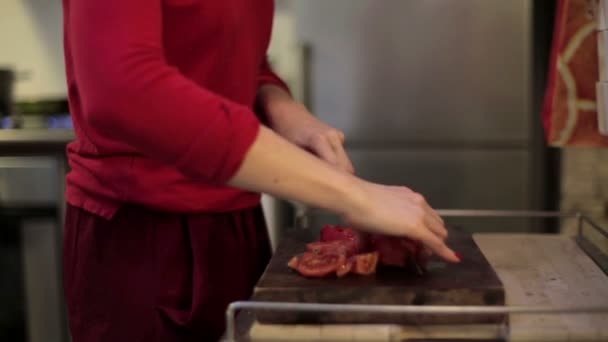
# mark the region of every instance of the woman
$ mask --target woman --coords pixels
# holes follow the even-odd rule
[[[343,148],[344,135],[318,120],[291,98],[285,84],[271,71],[265,58],[273,15],[273,0],[64,0],[65,50],[69,97],[77,138],[67,149],[72,170],[67,178],[67,208],[64,246],[65,290],[71,331],[74,342],[111,341],[213,341],[223,332],[223,314],[228,302],[247,298],[271,255],[257,192],[265,192],[330,210],[360,229],[422,240],[430,249],[448,261],[457,262],[459,258],[444,243],[447,233],[441,219],[420,195],[404,187],[392,187],[369,183],[354,176],[352,166]]]

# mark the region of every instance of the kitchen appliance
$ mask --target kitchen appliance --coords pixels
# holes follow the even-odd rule
[[[516,0],[431,0],[427,1],[403,0],[309,0],[291,2],[299,39],[306,48],[307,92],[311,110],[323,120],[345,132],[347,149],[359,176],[376,182],[405,185],[424,195],[434,208],[535,210],[552,209],[554,204],[548,195],[551,167],[547,165],[547,152],[542,139],[538,110],[542,97],[549,38],[540,35],[553,12],[547,1]],[[547,226],[525,218],[516,223],[494,218],[479,220],[460,218],[449,221],[470,231],[547,231]]]
[[[13,86],[15,79],[15,74],[13,70],[0,68],[0,118],[10,116],[12,113],[13,90]]]
[[[2,155],[0,159],[0,272],[0,287],[4,290],[0,297],[0,340],[5,341],[58,342],[66,340],[65,322],[61,282],[61,248],[62,234],[61,225],[63,209],[58,208],[58,200],[62,197],[63,189],[58,180],[63,178],[63,167],[57,159],[51,156],[12,156]],[[54,141],[48,141],[45,146],[55,146]],[[11,150],[19,151],[18,143]],[[7,145],[7,141],[3,139],[2,144]]]

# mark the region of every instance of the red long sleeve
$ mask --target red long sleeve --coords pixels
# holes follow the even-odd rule
[[[162,42],[162,8],[160,0],[107,0],[101,1],[72,1],[69,25],[79,29],[71,30],[70,43],[74,64],[74,69],[81,92],[84,117],[91,127],[110,138],[126,143],[147,156],[174,165],[187,175],[209,181],[224,182],[233,174],[256,133],[258,124],[250,109],[218,95],[196,84],[182,75],[176,67],[169,66],[165,60]]]
[[[265,58],[272,20],[273,4],[271,0],[230,2],[203,0],[64,0],[66,66],[70,93],[70,103],[78,139],[68,149],[73,172],[68,176],[68,199],[73,205],[89,206],[89,210],[111,215],[122,202],[136,202],[170,210],[228,210],[252,204],[250,200],[238,203],[247,194],[221,186],[235,173],[259,130],[259,122],[252,110],[259,82],[273,82],[286,87],[267,65]],[[199,206],[179,203],[198,199]],[[173,194],[163,195],[168,189]]]
[[[267,58],[264,58],[260,68],[259,82],[258,86],[261,86],[265,84],[272,84],[277,86],[283,89],[288,92],[290,92],[290,90],[286,83],[273,71],[269,63]]]

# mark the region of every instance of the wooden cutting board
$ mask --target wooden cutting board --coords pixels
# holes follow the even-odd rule
[[[494,271],[470,235],[456,230],[450,231],[449,245],[464,257],[460,264],[450,264],[433,258],[428,265],[428,271],[422,275],[400,269],[379,268],[376,274],[369,276],[349,275],[343,278],[307,279],[287,267],[287,263],[291,257],[304,251],[306,243],[318,239],[311,230],[299,230],[286,235],[280,243],[266,270],[254,290],[252,301],[319,303],[360,304],[415,305],[504,305],[505,301],[504,287]],[[313,324],[377,323],[414,324],[460,324],[499,323],[505,320],[505,315],[462,316],[412,315],[353,313],[348,314],[279,312],[262,311],[257,314],[259,322],[276,324],[309,323]]]

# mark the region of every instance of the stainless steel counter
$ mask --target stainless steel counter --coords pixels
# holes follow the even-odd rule
[[[4,130],[0,130],[0,155],[8,155],[31,154],[42,155],[53,153],[64,153],[66,144],[75,139],[74,131],[70,129],[8,129]]]

